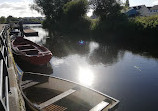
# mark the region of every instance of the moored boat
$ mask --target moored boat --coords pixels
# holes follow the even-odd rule
[[[52,55],[51,51],[50,51],[45,47],[37,44],[33,42],[22,37],[16,37],[16,38],[12,40],[12,49],[14,54],[19,56],[22,59],[28,62],[29,63],[36,65],[43,65],[48,63],[52,57]]]
[[[113,111],[117,109],[119,102],[119,100],[117,100],[107,95],[101,93],[92,89],[88,88],[72,82],[70,81],[48,75],[35,73],[25,72],[27,73],[24,73],[22,78],[20,81],[20,89],[24,98],[26,102],[33,111]]]

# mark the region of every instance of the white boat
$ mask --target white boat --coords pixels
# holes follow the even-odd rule
[[[67,80],[61,79],[62,78],[53,77],[49,75],[34,73],[26,72],[28,73],[24,73],[22,78],[20,82],[20,88],[26,102],[33,111],[113,111],[117,108],[119,104],[119,100],[118,100],[94,90],[80,85]]]

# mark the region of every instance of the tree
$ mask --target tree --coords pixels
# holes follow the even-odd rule
[[[126,0],[125,7],[128,8],[129,8],[130,4],[129,5],[129,0]]]
[[[86,0],[73,0],[75,1],[71,1],[64,5],[63,10],[66,17],[69,21],[76,21],[80,18],[86,14],[88,7],[88,1]]]
[[[9,23],[12,21],[13,17],[11,16],[9,16],[6,18],[6,22]]]
[[[92,4],[93,4],[94,12],[96,15],[101,17],[101,19],[109,19],[110,18],[111,19],[116,17],[120,15],[121,14],[120,9],[121,11],[121,7],[119,3],[120,2],[118,2],[115,0],[91,0]]]
[[[0,23],[2,24],[6,22],[6,18],[3,16],[1,17],[0,18]]]
[[[65,4],[71,0],[34,0],[34,4],[30,6],[32,7],[31,8],[36,10],[36,11],[40,12],[45,15],[47,20],[45,21],[49,21],[49,25],[52,24],[55,26],[55,24],[56,24],[61,20],[63,13],[63,8],[64,4]]]
[[[18,18],[12,17],[14,16],[9,15],[6,19],[6,21],[7,23],[16,22],[18,21]]]

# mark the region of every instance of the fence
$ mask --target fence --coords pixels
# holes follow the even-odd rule
[[[8,63],[8,45],[7,40],[8,42],[7,38],[8,39],[7,31],[9,27],[7,24],[6,27],[5,25],[0,33],[0,50],[1,48],[0,55],[0,111],[9,111],[9,99],[8,94],[10,89],[8,75],[8,66],[9,68]]]

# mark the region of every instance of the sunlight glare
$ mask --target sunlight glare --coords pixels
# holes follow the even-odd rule
[[[99,48],[99,43],[95,42],[90,42],[89,46],[90,52],[90,54],[93,53],[94,50]]]
[[[80,83],[87,86],[91,86],[94,80],[94,75],[93,71],[89,68],[87,68],[79,67],[79,79]]]
[[[93,9],[89,9],[88,13],[87,11],[87,16],[90,17],[93,15]]]

